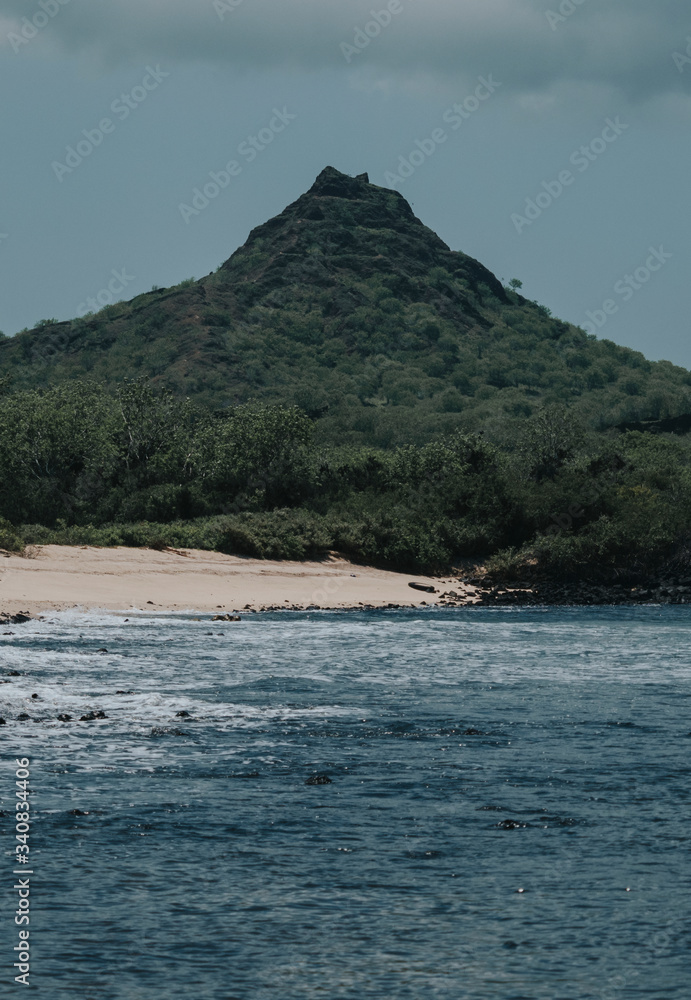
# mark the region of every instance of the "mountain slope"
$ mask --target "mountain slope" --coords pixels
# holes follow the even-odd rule
[[[85,375],[110,382],[144,375],[212,407],[225,407],[251,399],[296,403],[318,419],[322,438],[384,445],[427,438],[456,427],[480,429],[496,440],[510,440],[516,425],[542,400],[565,400],[595,426],[668,417],[691,411],[691,374],[666,362],[651,363],[638,353],[587,336],[582,330],[550,317],[548,310],[503,287],[493,274],[472,258],[451,250],[416,217],[399,193],[370,184],[366,175],[353,178],[326,167],[310,190],[276,217],[252,231],[246,243],[212,275],[107,307],[97,314],[67,323],[48,323],[0,343],[0,376],[9,374],[15,387],[49,385]]]

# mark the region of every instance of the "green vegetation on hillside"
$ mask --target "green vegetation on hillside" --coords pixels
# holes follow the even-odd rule
[[[27,543],[113,544],[198,547],[251,556],[299,559],[337,549],[357,560],[401,569],[443,571],[465,559],[492,560],[495,571],[522,579],[537,569],[565,577],[634,580],[644,578],[686,546],[691,518],[691,450],[686,439],[674,440],[637,432],[609,436],[587,431],[564,406],[547,406],[525,420],[523,431],[510,454],[478,436],[457,432],[427,443],[388,449],[325,445],[315,439],[314,421],[297,408],[245,405],[217,414],[138,381],[123,384],[115,392],[94,382],[74,382],[48,390],[12,393],[0,399],[0,547],[17,550]]]
[[[517,278],[506,288],[475,259],[450,249],[415,217],[402,195],[327,168],[309,191],[278,216],[253,231],[246,244],[213,274],[166,289],[158,289],[71,322],[42,321],[36,328],[0,342],[0,375],[10,375],[14,389],[56,386],[85,376],[112,385],[143,376],[183,398],[219,411],[250,402],[300,408],[315,420],[318,442],[387,448],[414,443],[421,445],[455,432],[482,432],[487,439],[508,448],[520,435],[523,422],[545,404],[563,401],[585,426],[594,429],[691,412],[691,373],[666,362],[651,363],[639,353],[591,337],[520,294]]]
[[[34,329],[0,341],[0,548],[16,550],[31,542],[199,547],[263,557],[302,559],[335,549],[361,561],[403,569],[441,571],[464,560],[489,561],[495,574],[524,580],[539,572],[573,579],[638,580],[662,570],[670,559],[689,564],[691,511],[690,440],[615,429],[629,422],[658,421],[657,430],[688,431],[691,426],[691,373],[588,335],[522,295],[519,278],[504,286],[478,260],[451,250],[416,218],[402,195],[326,168],[307,194],[251,233],[246,244],[212,275],[149,292],[71,322],[41,321]]]

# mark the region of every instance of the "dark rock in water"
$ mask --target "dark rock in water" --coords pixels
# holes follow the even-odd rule
[[[0,718],[0,726],[5,725],[6,725],[6,721],[4,718]]]
[[[39,697],[37,693],[33,693],[31,696],[32,699],[38,699]]]
[[[131,695],[136,693],[132,690],[127,691],[123,690],[119,690],[114,693],[117,695]]]
[[[217,615],[212,618],[212,621],[217,621],[238,622],[242,621],[241,617],[238,615],[225,614],[227,615]]]
[[[19,721],[30,721],[30,716],[26,713],[20,713],[17,717],[18,722]]]
[[[176,717],[183,718],[189,718],[191,717],[191,713],[186,710],[182,710],[176,713]]]
[[[319,775],[314,775],[307,779],[305,783],[307,785],[324,785],[331,784],[332,780],[325,774],[317,774]]]
[[[95,712],[93,711],[86,714],[81,717],[79,721],[94,721],[98,719],[107,719],[106,713],[101,710]]]
[[[72,717],[68,714],[63,713],[57,716],[58,720],[59,721],[64,722],[68,722],[72,721]]]
[[[100,654],[104,654],[108,653],[108,650],[105,648],[101,648],[96,651],[96,652]]]
[[[485,735],[480,730],[473,728],[469,728],[464,731],[462,735],[468,736]]]
[[[32,620],[30,616],[20,613],[10,616],[9,621],[14,624],[19,624],[28,622]]]
[[[150,735],[154,737],[171,735],[174,736],[189,736],[190,734],[177,727],[153,727]]]
[[[89,811],[83,811],[77,808],[75,809],[71,810],[70,809],[69,814],[75,816],[85,816],[89,815]]]
[[[436,593],[435,587],[421,584],[414,582],[409,582],[408,586],[413,589],[424,592],[433,594]]]
[[[7,672],[7,676],[17,677],[22,675],[20,672],[16,670],[12,670]]]
[[[527,824],[523,823],[519,821],[507,819],[500,821],[497,825],[498,828],[508,830],[522,829],[527,827]]]

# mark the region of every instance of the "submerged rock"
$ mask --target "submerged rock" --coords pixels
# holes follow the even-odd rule
[[[325,785],[333,783],[329,776],[325,774],[319,774],[312,776],[306,780],[305,784],[310,786],[317,785]]]
[[[79,721],[94,721],[100,719],[106,719],[107,717],[104,711],[100,710],[98,711],[92,711],[82,716]]]

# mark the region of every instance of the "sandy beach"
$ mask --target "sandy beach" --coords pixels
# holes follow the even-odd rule
[[[0,555],[0,612],[6,614],[26,613],[33,616],[43,612],[76,608],[121,611],[139,609],[227,613],[280,607],[299,609],[315,606],[332,609],[371,606],[436,604],[450,586],[464,602],[473,600],[472,590],[454,581],[392,572],[356,565],[335,554],[316,562],[266,561],[195,550],[162,550],[118,548],[68,547],[50,545],[32,547],[24,555]],[[427,593],[409,588],[410,581],[435,588],[436,593]]]

